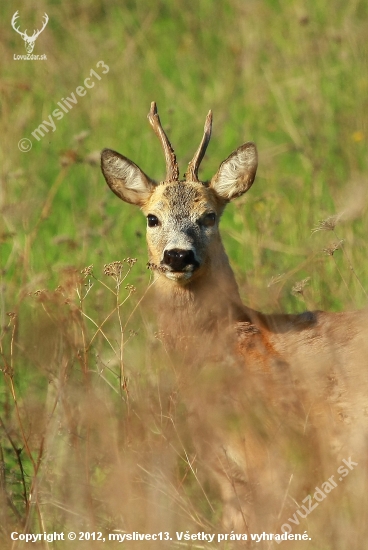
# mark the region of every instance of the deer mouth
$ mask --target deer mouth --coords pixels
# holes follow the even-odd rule
[[[194,267],[193,269],[188,270],[184,271],[172,271],[168,269],[164,271],[165,276],[169,279],[174,281],[181,282],[187,281],[192,278],[193,275],[195,271]]]
[[[152,262],[147,262],[147,268],[153,271],[157,272],[171,280],[178,282],[183,282],[187,281],[192,278],[195,274],[196,276],[200,266],[199,262],[196,261],[195,264],[188,265],[181,269],[174,269],[163,262],[159,265]]]

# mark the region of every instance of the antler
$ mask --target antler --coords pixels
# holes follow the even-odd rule
[[[12,19],[11,24],[13,29],[22,36],[23,39],[26,35],[27,37],[26,32],[24,33],[19,30],[19,26],[18,28],[15,26],[16,20],[19,16],[19,10],[17,10],[13,16]]]
[[[33,34],[32,38],[36,39],[42,31],[43,31],[47,24],[49,20],[48,15],[45,13],[43,17],[45,18],[45,20],[43,24],[42,29],[41,29],[37,31],[35,30]]]
[[[212,111],[210,110],[206,118],[204,129],[204,134],[200,144],[193,158],[189,164],[188,169],[185,175],[187,181],[191,181],[198,182],[198,170],[201,162],[205,154],[208,145],[210,140],[212,127]]]
[[[27,29],[23,32],[20,31],[15,25],[17,20],[19,16],[19,10],[17,10],[13,16],[11,23],[12,26],[15,31],[21,35],[23,39],[27,39],[32,41],[33,42],[36,40],[39,35],[44,29],[48,23],[49,19],[48,15],[45,13],[43,17],[45,18],[42,28],[39,30],[34,30],[33,34],[30,38],[27,34]]]
[[[166,181],[178,181],[179,177],[179,170],[175,154],[173,149],[161,125],[160,119],[157,110],[156,102],[152,102],[151,105],[150,111],[148,115],[148,119],[155,133],[159,138],[163,148],[165,156],[166,164]]]

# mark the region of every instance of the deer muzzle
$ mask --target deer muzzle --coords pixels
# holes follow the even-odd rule
[[[181,278],[186,279],[190,278],[195,270],[199,268],[199,263],[196,259],[193,250],[189,249],[185,249],[173,248],[174,249],[165,250],[162,265],[167,268],[165,274],[168,278],[176,280]]]

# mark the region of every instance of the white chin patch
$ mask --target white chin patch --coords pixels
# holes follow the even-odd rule
[[[191,278],[193,273],[192,271],[188,272],[174,272],[166,271],[165,274],[165,276],[171,280],[176,281],[182,281],[187,280]]]

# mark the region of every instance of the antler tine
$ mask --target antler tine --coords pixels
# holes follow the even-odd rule
[[[17,10],[14,14],[12,18],[12,19],[11,23],[13,27],[14,29],[14,25],[19,16],[19,10]]]
[[[43,31],[47,24],[49,20],[49,18],[47,14],[45,12],[43,18],[44,19],[43,23],[43,27],[42,28],[39,32],[41,33]]]
[[[175,154],[173,149],[161,125],[160,119],[157,110],[156,102],[152,102],[151,105],[150,111],[148,115],[148,119],[155,133],[159,138],[163,148],[165,156],[166,164],[166,181],[178,181],[179,177],[179,170]]]
[[[39,30],[35,30],[33,34],[33,36],[35,39],[39,36],[46,26],[49,20],[49,18],[47,14],[45,12],[43,18],[44,19],[42,28]]]
[[[193,181],[198,182],[198,170],[201,162],[205,154],[208,145],[210,140],[212,128],[212,111],[210,110],[206,118],[204,129],[204,134],[200,144],[191,162],[189,163],[187,172],[186,173],[186,181]]]
[[[23,37],[26,33],[23,33],[21,30],[20,32],[20,27],[17,28],[15,25],[16,25],[17,20],[19,17],[19,10],[17,10],[14,14],[12,18],[11,24],[12,24],[13,29]]]

